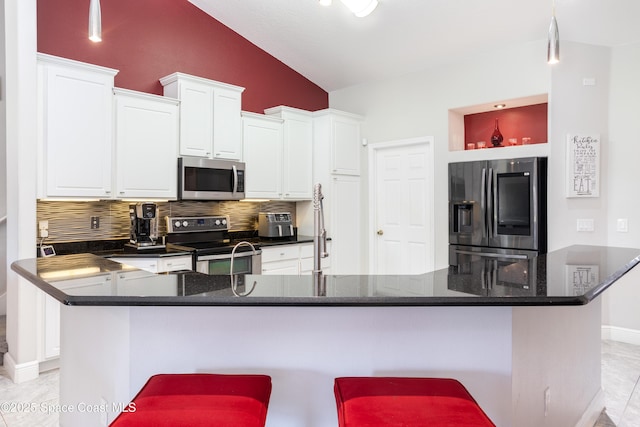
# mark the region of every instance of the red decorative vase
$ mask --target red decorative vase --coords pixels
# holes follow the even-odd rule
[[[491,137],[491,142],[494,147],[498,147],[502,146],[503,136],[499,130],[498,119],[496,119],[495,122],[495,128]]]

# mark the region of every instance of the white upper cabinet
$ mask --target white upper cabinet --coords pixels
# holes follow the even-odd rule
[[[313,120],[312,113],[304,110],[282,106],[266,109],[265,114],[283,119],[282,172],[282,198],[289,200],[310,200],[313,195],[313,163],[312,159],[313,151]]]
[[[242,112],[243,132],[244,160],[246,164],[245,177],[245,198],[274,199],[282,199],[282,157],[283,135],[283,120],[254,113]]]
[[[241,95],[245,88],[182,73],[174,73],[159,80],[164,88],[164,96],[180,99],[180,155],[233,160],[242,160],[242,140]]]
[[[360,129],[361,123],[363,119],[361,116],[332,109],[325,109],[313,113],[314,119],[314,143],[321,145],[320,150],[329,156],[328,160],[330,172],[334,174],[353,175],[360,175],[360,146],[361,142]]]
[[[92,65],[38,53],[38,171],[38,198],[53,197],[112,198],[112,120],[113,114],[112,103],[114,80],[117,70]]]
[[[114,89],[115,96],[116,172],[116,198],[127,198],[177,199],[177,164],[179,133],[179,101],[175,99],[122,89]]]

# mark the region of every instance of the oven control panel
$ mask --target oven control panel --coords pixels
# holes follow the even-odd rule
[[[166,216],[167,233],[203,232],[204,231],[227,231],[229,228],[229,216],[216,216],[194,217],[172,217]]]

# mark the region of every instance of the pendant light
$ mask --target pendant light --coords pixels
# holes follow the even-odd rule
[[[88,35],[90,40],[94,42],[102,42],[101,27],[101,17],[100,0],[90,0],[89,14],[88,31]]]
[[[555,64],[559,62],[560,58],[559,37],[559,33],[558,26],[555,14],[555,0],[554,0],[552,8],[552,15],[551,22],[549,27],[548,40],[548,51],[547,60],[549,64]]]

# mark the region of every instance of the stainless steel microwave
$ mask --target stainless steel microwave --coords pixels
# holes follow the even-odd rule
[[[245,164],[240,162],[193,157],[179,157],[178,162],[178,196],[180,200],[240,200],[245,198]]]

